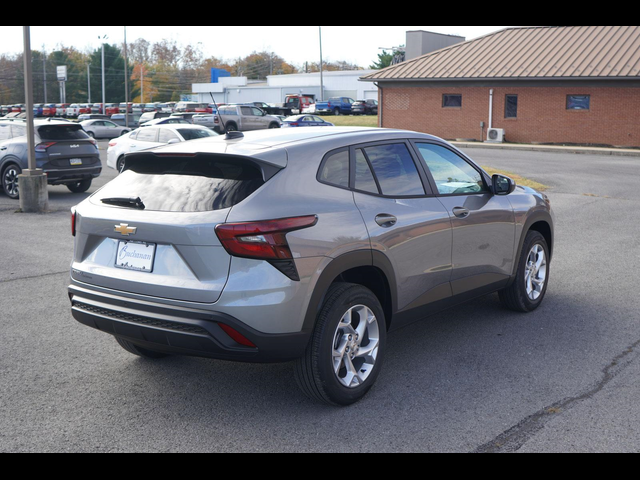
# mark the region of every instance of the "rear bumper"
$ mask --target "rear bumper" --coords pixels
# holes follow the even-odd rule
[[[90,166],[78,168],[57,168],[46,165],[43,168],[47,175],[47,181],[49,185],[57,185],[75,182],[99,177],[102,171],[102,164],[99,162]]]
[[[169,354],[203,357],[234,361],[258,363],[285,362],[301,357],[304,353],[310,337],[310,332],[302,332],[290,334],[264,334],[253,329],[227,314],[195,309],[173,308],[147,301],[139,301],[87,289],[72,284],[69,289],[73,317],[80,323],[117,337],[123,338],[146,349]],[[227,334],[221,325],[230,327],[250,341],[255,347],[244,346],[238,343]]]

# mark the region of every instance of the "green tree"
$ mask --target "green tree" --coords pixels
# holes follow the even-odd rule
[[[104,44],[105,91],[105,103],[116,103],[124,101],[125,97],[125,73],[124,60],[121,50],[114,45]],[[98,47],[91,55],[89,60],[90,64],[90,73],[92,100],[94,102],[102,101],[102,49]],[[129,82],[130,93],[128,97],[130,101],[134,96],[139,95],[139,91]],[[129,63],[127,75],[131,78],[133,71],[133,66]]]
[[[391,65],[393,60],[394,54],[383,50],[383,52],[378,55],[378,61],[373,64],[368,68],[372,69],[379,70],[387,67]]]

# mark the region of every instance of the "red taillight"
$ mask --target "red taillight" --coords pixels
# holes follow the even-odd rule
[[[117,144],[117,142],[115,141],[111,141],[108,143],[108,147],[115,147]]]
[[[35,151],[38,152],[42,153],[46,152],[48,148],[57,143],[58,142],[44,142],[39,144],[35,147]]]
[[[215,231],[222,244],[230,255],[239,257],[269,260],[288,260],[293,258],[286,239],[286,233],[314,226],[318,220],[316,215],[307,216],[256,222],[221,224],[215,227]]]
[[[75,236],[76,234],[76,211],[75,207],[72,207],[71,210],[71,230],[72,236]]]

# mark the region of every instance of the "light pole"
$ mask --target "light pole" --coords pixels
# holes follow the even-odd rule
[[[104,45],[104,41],[109,37],[106,35],[97,37],[101,40],[102,54],[101,60],[102,66],[102,102],[103,114],[106,114],[106,110],[105,79],[105,68]]]
[[[24,60],[24,82],[27,120],[26,118],[28,157],[28,169],[24,170],[18,177],[19,202],[21,211],[29,213],[42,213],[48,211],[48,201],[47,178],[42,169],[37,169],[35,153],[34,128],[33,101],[33,84],[31,58],[30,35],[30,26],[23,26]]]

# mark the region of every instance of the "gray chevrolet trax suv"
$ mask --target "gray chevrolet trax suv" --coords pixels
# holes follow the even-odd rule
[[[295,378],[308,397],[333,405],[350,405],[364,396],[376,381],[385,358],[387,332],[462,301],[497,291],[505,306],[524,313],[538,308],[545,295],[553,246],[553,219],[547,197],[497,174],[492,178],[457,149],[440,139],[415,132],[379,129],[314,127],[230,134],[128,154],[122,174],[74,208],[71,227],[76,240],[69,290],[73,316],[81,323],[114,336],[118,343],[132,354],[153,359],[172,354],[251,362],[295,361]]]

